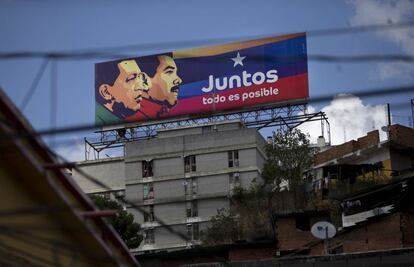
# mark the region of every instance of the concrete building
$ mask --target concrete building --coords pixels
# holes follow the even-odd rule
[[[125,189],[125,197],[130,201],[146,210],[146,215],[139,212],[134,208],[127,207],[128,211],[134,214],[135,220],[141,224],[146,237],[137,252],[184,248],[198,243],[212,216],[216,215],[219,208],[230,209],[230,197],[233,188],[237,186],[248,187],[252,181],[260,176],[265,157],[263,148],[266,142],[257,130],[245,128],[238,122],[229,122],[216,125],[212,124],[195,127],[184,127],[158,131],[157,137],[149,140],[125,143],[126,157],[86,162],[78,164],[84,171],[100,179],[111,187],[118,197]],[[83,182],[75,171],[73,175],[87,193],[101,193],[106,191],[94,185]],[[186,241],[159,224],[156,219],[162,220],[174,231],[188,237],[192,241]]]

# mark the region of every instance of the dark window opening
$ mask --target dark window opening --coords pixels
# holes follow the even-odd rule
[[[188,224],[187,227],[187,235],[189,240],[199,240],[200,236],[199,226],[196,222],[195,224]]]
[[[154,244],[155,242],[154,229],[149,229],[145,230],[145,244]]]
[[[153,162],[152,160],[150,161],[142,161],[142,176],[145,177],[152,177],[153,175]]]
[[[235,188],[240,186],[240,175],[237,171],[236,173],[230,173],[229,176],[229,187],[230,191],[233,191]]]
[[[193,217],[197,217],[198,215],[198,210],[197,201],[190,201],[192,202],[187,202],[187,206],[186,210],[187,216],[188,218]]]
[[[153,222],[154,220],[154,206],[152,205],[148,205],[146,209],[146,213],[144,213],[144,222]]]
[[[299,214],[295,216],[295,218],[296,228],[303,231],[310,231],[310,219],[308,215],[306,214]]]
[[[187,196],[196,195],[197,193],[197,182],[196,178],[188,178],[190,179],[185,179],[184,183],[184,187],[185,195]]]
[[[239,158],[238,151],[236,150],[232,151],[228,151],[228,166],[231,167],[238,167],[239,165]]]
[[[193,155],[185,157],[184,162],[185,160],[185,172],[192,172],[196,171],[196,160],[195,155]]]
[[[154,192],[153,183],[145,183],[143,186],[143,196],[144,200],[151,199],[155,198],[154,197]]]

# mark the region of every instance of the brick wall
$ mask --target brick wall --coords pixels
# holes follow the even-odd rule
[[[371,146],[378,144],[380,142],[379,138],[379,134],[378,130],[373,130],[375,131],[368,132],[366,136],[361,137],[357,139],[357,149],[361,149],[370,147]]]
[[[390,128],[390,140],[394,143],[414,148],[414,129],[410,128],[401,125],[395,124],[397,125],[392,125]]]
[[[315,159],[315,165],[318,165],[325,162],[339,157],[352,152],[356,150],[356,141],[353,140],[334,147],[320,153],[316,154]]]
[[[413,247],[414,245],[414,212],[413,214],[411,210],[411,213],[406,213],[402,214],[401,223],[402,234],[402,238],[403,246],[406,247]]]
[[[387,249],[402,248],[402,233],[400,229],[401,213],[398,213],[379,219],[376,221],[361,227],[350,230],[346,233],[340,234],[329,241],[330,247],[333,247],[342,244],[343,246],[343,252],[347,253],[380,250]],[[323,255],[324,245],[321,243],[310,249],[309,255]]]
[[[296,228],[296,224],[295,217],[283,217],[277,219],[277,233],[278,245],[277,249],[280,251],[284,251],[295,250],[303,247],[307,244],[313,241],[316,241],[317,239],[313,237],[310,231],[303,231]],[[326,220],[326,216],[320,215],[315,215],[310,218],[310,226],[319,221]]]
[[[275,246],[274,248],[246,248],[230,249],[229,252],[229,260],[232,261],[255,260],[266,259],[273,258],[275,254],[276,250]]]
[[[368,132],[366,136],[360,138],[359,137],[357,141],[353,140],[347,142],[324,151],[315,155],[315,166],[331,160],[341,157],[345,155],[353,152],[357,150],[369,147],[379,143],[379,134],[378,129],[374,131]]]

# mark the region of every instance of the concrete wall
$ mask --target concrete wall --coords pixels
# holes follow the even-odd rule
[[[209,176],[201,177],[197,177],[198,195],[201,197],[208,197],[214,194],[218,194],[225,195],[228,193],[229,189],[229,178],[228,174],[224,174],[220,175]]]
[[[184,158],[180,156],[176,157],[174,157],[158,159],[154,160],[154,165],[153,169],[154,177],[159,177],[176,175],[180,175],[184,178]]]
[[[178,197],[183,197],[185,192],[183,182],[185,181],[182,179],[178,180],[174,180],[162,181],[154,182],[154,191],[155,199],[163,200],[164,199],[171,199],[171,201],[175,201],[173,200]]]
[[[196,155],[196,158],[197,172],[205,172],[218,170],[222,170],[228,168],[228,151],[222,151],[224,152],[219,152],[207,154],[204,154]]]
[[[125,190],[125,166],[123,158],[117,158],[113,159],[108,159],[92,161],[83,162],[78,164],[82,171],[95,178],[106,185],[107,185],[114,191],[121,190]],[[95,193],[99,192],[108,191],[108,190],[97,185],[87,179],[74,169],[72,173],[72,176],[77,184],[78,184],[85,193]]]
[[[131,162],[125,162],[125,181],[126,183],[133,182],[142,182],[142,162],[140,161],[135,161]]]
[[[169,232],[166,228],[159,227],[161,228],[156,228],[155,233],[155,242],[158,248],[164,248],[173,247],[177,245],[177,244],[184,245],[186,244],[186,241],[177,235],[173,233]],[[176,225],[171,227],[173,230],[178,232],[185,236],[187,236],[187,230],[186,225],[182,224],[183,225]]]
[[[155,205],[154,208],[154,212],[157,217],[166,222],[169,224],[185,223],[186,213],[186,207],[185,202],[179,202],[177,203],[172,203]]]
[[[228,199],[224,198],[219,198],[215,199],[203,200],[198,200],[198,209],[199,217],[206,220],[217,214],[217,210],[223,208],[227,210],[229,210],[230,206]]]

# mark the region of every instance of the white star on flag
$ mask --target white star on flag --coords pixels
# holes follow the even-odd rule
[[[234,61],[234,66],[232,67],[237,67],[235,66],[239,65],[243,66],[243,61],[246,57],[247,56],[241,57],[239,52],[238,52],[236,57],[230,59]]]

